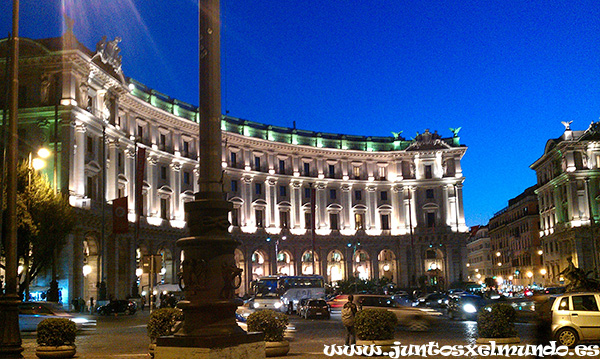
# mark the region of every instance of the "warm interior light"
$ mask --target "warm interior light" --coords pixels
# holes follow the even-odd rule
[[[141,268],[137,268],[135,274],[136,272],[136,276],[138,277],[141,277],[143,273],[143,269]]]
[[[544,268],[543,267],[540,271],[540,274],[545,275],[547,274],[547,270]]]

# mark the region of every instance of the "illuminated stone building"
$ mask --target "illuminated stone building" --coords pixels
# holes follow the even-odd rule
[[[457,129],[446,139],[428,129],[409,141],[400,136],[374,137],[333,134],[267,125],[226,116],[222,120],[224,187],[235,209],[230,215],[231,233],[242,242],[236,253],[238,266],[244,270],[241,294],[255,277],[268,274],[321,274],[330,282],[357,276],[363,278],[387,278],[405,287],[427,278],[431,284],[446,286],[465,277],[467,227],[465,223],[462,198],[463,175],[460,162],[467,148],[460,144]],[[20,68],[20,133],[28,147],[21,150],[24,154],[39,146],[57,147],[57,189],[67,195],[78,216],[77,226],[60,256],[59,276],[64,302],[76,297],[97,297],[97,286],[104,270],[108,293],[120,298],[130,295],[137,280],[143,290],[147,289],[149,275],[137,273],[143,256],[160,254],[163,259],[157,278],[160,283],[176,283],[181,254],[174,241],[187,235],[183,202],[191,201],[198,188],[198,115],[196,107],[171,98],[122,75],[116,41],[100,42],[95,53],[83,47],[68,30],[61,38],[36,40],[22,38]],[[134,237],[136,148],[145,148],[146,156],[139,238]],[[128,234],[112,234],[112,200],[127,196],[130,227]],[[315,229],[314,254],[311,228],[311,188],[315,193]],[[0,73],[4,70],[6,40],[0,42]],[[51,159],[45,172],[53,182],[54,167]],[[43,274],[34,285],[44,288],[46,278]]]
[[[575,131],[570,128],[570,122],[565,124],[565,132],[558,138],[548,140],[543,155],[529,167],[536,171],[538,187],[536,191],[540,210],[540,232],[543,260],[549,282],[553,284],[564,283],[560,273],[568,266],[567,258],[571,257],[575,266],[588,271],[593,271],[597,277],[598,259],[598,203],[600,196],[600,130],[598,122],[591,124],[585,131]]]
[[[508,206],[495,214],[489,221],[489,232],[491,248],[492,274],[500,281],[506,284],[523,287],[535,284],[540,286],[544,281],[544,273],[541,261],[542,256],[540,252],[538,202],[535,193],[536,186],[531,186],[520,195],[508,201]]]
[[[467,265],[468,280],[482,284],[486,277],[493,277],[493,266],[489,232],[487,226],[476,226],[471,228],[471,233],[468,240],[467,246],[468,260]]]

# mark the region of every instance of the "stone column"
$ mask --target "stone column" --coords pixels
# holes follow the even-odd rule
[[[72,189],[76,197],[83,198],[85,195],[85,184],[86,180],[85,175],[85,153],[86,151],[85,146],[86,142],[85,140],[86,126],[81,123],[75,123],[75,144],[74,163],[72,175],[73,177],[73,184]]]

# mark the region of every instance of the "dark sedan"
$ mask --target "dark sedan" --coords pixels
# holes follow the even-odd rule
[[[132,315],[136,312],[137,306],[135,302],[127,300],[113,300],[108,303],[97,308],[97,313],[101,315],[105,315],[118,314],[122,313],[128,315]]]
[[[306,319],[311,318],[311,317],[329,319],[330,317],[330,308],[326,301],[322,299],[309,299],[306,303],[301,309],[300,315]]]

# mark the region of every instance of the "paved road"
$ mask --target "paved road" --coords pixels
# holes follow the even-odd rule
[[[79,334],[76,341],[78,358],[91,358],[147,359],[147,349],[149,342],[146,332],[146,325],[148,318],[148,312],[138,312],[134,316],[104,317],[96,317],[98,324],[95,330]],[[290,339],[291,350],[287,357],[296,358],[331,358],[323,354],[324,345],[343,345],[345,332],[339,314],[334,314],[330,320],[306,320],[296,317],[291,317],[291,323],[296,327]],[[441,345],[474,344],[476,337],[476,322],[451,321],[443,317],[429,332],[411,332],[404,330],[399,330],[396,335],[396,339],[404,344],[426,344],[432,341],[437,342]],[[529,344],[535,343],[535,336],[534,325],[527,323],[518,323],[517,327],[522,343]],[[23,334],[24,357],[28,359],[35,359],[35,334]]]

